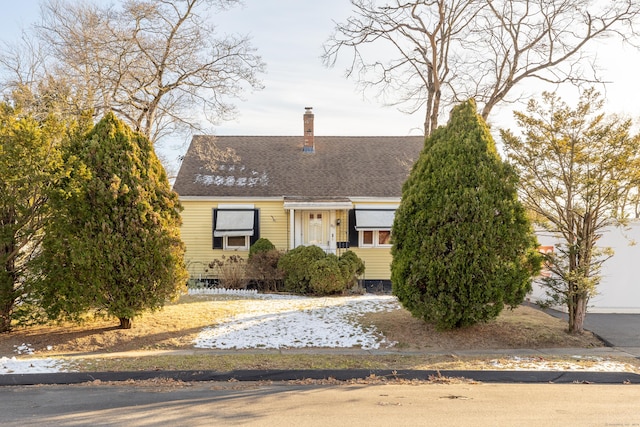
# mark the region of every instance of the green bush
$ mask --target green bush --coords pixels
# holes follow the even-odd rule
[[[272,242],[265,238],[259,238],[255,243],[250,246],[248,258],[251,259],[253,255],[259,252],[269,251],[276,249]]]
[[[343,292],[346,288],[347,281],[341,268],[341,264],[337,256],[333,254],[329,254],[323,258],[314,262],[310,267],[309,288],[310,292],[315,295],[328,295]]]
[[[311,269],[315,261],[322,259],[326,256],[325,252],[318,246],[300,246],[282,255],[278,263],[278,268],[284,273],[284,290],[291,293],[306,294],[310,292],[310,283]]]
[[[284,291],[301,294],[328,295],[343,292],[357,284],[357,277],[364,272],[364,263],[354,252],[348,251],[339,257],[333,254],[327,254],[320,248],[316,246],[300,246],[281,256],[277,266],[284,278]]]
[[[353,251],[349,250],[341,255],[339,259],[341,268],[345,282],[345,289],[356,286],[357,285],[358,277],[364,273],[365,269],[364,263]]]

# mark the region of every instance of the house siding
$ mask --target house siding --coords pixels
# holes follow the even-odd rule
[[[350,248],[358,257],[362,259],[365,264],[365,271],[361,279],[366,280],[390,280],[390,267],[392,259],[390,248],[356,248]]]
[[[600,231],[601,237],[597,244],[598,248],[612,248],[615,254],[603,263],[601,273],[602,279],[597,288],[597,293],[589,301],[588,312],[595,313],[609,313],[640,314],[640,287],[638,283],[638,274],[637,263],[640,258],[640,245],[635,244],[640,240],[640,220],[632,220],[625,226],[608,226]],[[541,246],[553,247],[562,242],[560,238],[542,230],[537,230],[536,235]],[[536,280],[533,284],[533,288],[528,297],[531,301],[546,300],[546,289]],[[561,310],[566,310],[566,306],[557,306]]]
[[[372,280],[390,280],[391,275],[390,268],[392,259],[390,247],[372,247],[362,248],[353,246],[349,248],[365,262],[365,272],[361,279],[369,281]],[[400,199],[390,199],[382,201],[378,199],[353,198],[354,207],[361,206],[374,207],[382,209],[389,208],[394,209],[398,207]]]
[[[195,200],[186,198],[181,200],[183,207],[182,218],[181,235],[186,247],[185,259],[191,279],[211,279],[215,277],[214,272],[207,266],[214,260],[233,255],[238,255],[246,260],[249,251],[213,249],[213,212],[220,204],[225,205],[237,204],[242,205],[253,204],[254,208],[259,210],[259,221],[260,237],[270,240],[278,250],[285,251],[290,249],[289,211],[284,209],[283,199],[261,200],[242,198],[226,198],[222,200]],[[390,265],[392,259],[389,247],[371,248],[361,248],[353,246],[348,248],[352,250],[365,262],[365,272],[361,279],[368,280],[390,280]],[[340,225],[335,228],[337,241],[347,246],[349,238],[348,233],[349,219],[348,210],[336,210],[335,219],[340,219]],[[354,205],[363,204],[369,206],[394,207],[398,206],[398,200],[381,201],[368,199],[355,201]],[[340,247],[336,250],[338,255],[343,254],[347,247]]]
[[[260,232],[260,237],[268,239],[280,250],[287,250],[288,218],[281,201],[276,200],[268,201],[247,201],[247,199],[227,200],[218,202],[203,200],[181,200],[183,208],[182,215],[181,237],[186,247],[185,259],[191,279],[208,279],[213,278],[213,274],[208,267],[209,263],[216,259],[221,259],[223,255],[227,258],[231,255],[238,255],[246,260],[249,251],[213,249],[213,209],[217,208],[219,204],[244,204],[251,203],[259,210]]]

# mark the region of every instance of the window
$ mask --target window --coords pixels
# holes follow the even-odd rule
[[[390,230],[379,230],[378,233],[378,244],[381,245],[391,245],[391,234]]]
[[[362,244],[360,245],[372,245],[374,244],[374,240],[373,235],[374,231],[371,230],[361,231],[362,237]]]
[[[356,244],[361,247],[391,247],[391,228],[393,224],[395,213],[395,206],[393,209],[385,207],[370,205],[358,205],[356,209],[350,212],[349,220],[350,222],[350,235],[349,240],[351,245],[355,246]]]
[[[363,230],[359,232],[360,237],[359,246],[362,247],[386,247],[391,246],[391,241],[390,239],[391,235],[390,230]]]
[[[238,250],[249,250],[250,245],[259,238],[259,211],[253,208],[253,205],[219,205],[219,207],[213,211],[213,249]]]
[[[223,248],[230,250],[249,250],[249,236],[224,236],[224,244]]]

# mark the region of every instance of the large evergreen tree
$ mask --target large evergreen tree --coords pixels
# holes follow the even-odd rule
[[[486,124],[476,111],[476,103],[470,100],[454,108],[449,123],[438,129],[426,140],[424,148],[403,187],[402,200],[393,224],[392,273],[393,291],[404,307],[415,316],[444,329],[462,327],[495,318],[506,305],[515,306],[522,302],[531,285],[531,277],[539,267],[539,258],[535,251],[536,241],[524,209],[517,199],[517,176],[511,167],[500,159]]]
[[[184,248],[179,235],[180,205],[176,194],[171,190],[165,173],[147,137],[134,132],[109,112],[88,134],[71,142],[68,159],[77,161],[80,165],[69,181],[51,201],[57,214],[47,227],[40,261],[41,281],[37,284],[42,298],[41,303],[51,318],[74,318],[91,309],[118,317],[122,328],[131,328],[131,320],[143,311],[162,307],[167,300],[175,296],[187,281],[183,258]]]
[[[66,126],[50,114],[38,121],[33,115],[3,101],[0,105],[0,333],[9,331],[14,320],[25,321],[32,313],[28,313],[27,294],[25,287],[25,279],[29,265],[38,251],[43,227],[50,215],[47,203],[50,192],[68,169],[62,164],[61,143],[64,138]]]

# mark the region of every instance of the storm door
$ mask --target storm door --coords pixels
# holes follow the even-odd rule
[[[303,237],[304,245],[315,245],[327,250],[329,247],[330,236],[329,235],[329,211],[303,211],[302,215],[304,219],[303,224],[304,229],[303,232]]]

